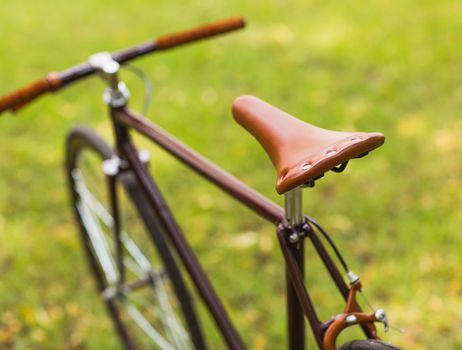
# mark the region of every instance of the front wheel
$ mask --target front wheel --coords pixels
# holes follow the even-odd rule
[[[191,298],[175,260],[165,239],[163,227],[157,215],[151,208],[147,198],[134,175],[129,169],[124,170],[112,179],[102,172],[102,162],[115,157],[108,145],[90,129],[80,127],[72,130],[67,139],[66,158],[66,166],[72,202],[80,229],[82,241],[100,292],[125,349],[205,349],[205,343]],[[121,228],[117,239],[115,232],[114,205],[110,198],[116,198]],[[114,179],[116,186],[111,184]]]
[[[357,340],[349,342],[341,346],[339,350],[401,350],[401,349],[390,344],[382,342],[382,341],[372,339],[368,339],[366,340]]]

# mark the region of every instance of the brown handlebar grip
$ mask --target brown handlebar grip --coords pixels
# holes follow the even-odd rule
[[[26,86],[8,94],[0,97],[0,113],[1,113],[7,110],[11,110],[15,111],[23,107],[43,94],[47,92],[56,90],[60,85],[60,79],[58,73],[50,73],[46,78],[38,80]]]
[[[195,29],[179,32],[173,34],[165,35],[155,39],[156,47],[159,49],[166,49],[198,40],[221,34],[244,27],[245,23],[243,17],[233,17],[223,20],[199,27]]]

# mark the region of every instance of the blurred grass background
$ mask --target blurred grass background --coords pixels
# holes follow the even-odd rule
[[[461,165],[462,47],[462,3],[451,1],[374,1],[357,3],[329,1],[159,1],[133,0],[129,2],[95,1],[2,1],[0,41],[0,93],[5,93],[54,70],[60,70],[82,61],[96,51],[119,49],[170,32],[236,14],[244,15],[249,23],[246,31],[136,61],[153,78],[154,102],[148,117],[281,205],[283,200],[274,191],[275,176],[272,166],[255,141],[231,121],[230,104],[239,94],[252,93],[320,127],[342,130],[381,131],[388,137],[384,146],[366,158],[352,162],[343,175],[329,174],[305,194],[305,210],[329,230],[354,270],[362,276],[366,291],[375,306],[387,309],[392,324],[407,329],[407,334],[389,333],[385,338],[407,349],[462,349],[462,273],[460,224],[462,219],[462,170]],[[111,135],[100,96],[104,84],[94,79],[38,101],[15,116],[5,115],[0,121],[0,349],[115,349],[118,343],[95,295],[73,223],[64,185],[63,146],[66,131],[76,124],[90,124],[105,135]],[[285,344],[282,258],[271,227],[154,148],[153,170],[162,177],[161,183],[191,241],[250,349],[281,349]],[[310,261],[307,267],[315,301],[324,306],[321,315],[326,318],[340,310],[342,306],[317,263]],[[132,107],[141,105],[142,85],[126,76],[134,96]]]

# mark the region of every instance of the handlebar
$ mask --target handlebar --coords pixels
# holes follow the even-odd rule
[[[160,37],[155,40],[158,49],[167,49],[184,44],[224,33],[244,27],[245,23],[242,17],[233,17],[228,19],[212,23],[193,29],[175,33],[170,35],[165,35]]]
[[[188,30],[165,35],[159,37],[143,44],[112,53],[112,58],[119,63],[123,63],[149,53],[170,49],[178,46],[243,28],[245,24],[243,17],[233,17],[219,21]],[[82,63],[61,72],[54,72],[50,73],[44,78],[38,80],[10,93],[0,97],[0,113],[9,110],[15,112],[29,103],[46,93],[56,91],[76,81],[95,73],[97,70],[88,63]]]

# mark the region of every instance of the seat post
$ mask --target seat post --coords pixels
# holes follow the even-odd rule
[[[303,223],[302,207],[302,191],[301,187],[297,187],[285,193],[285,216],[288,222],[292,226],[297,226]]]

